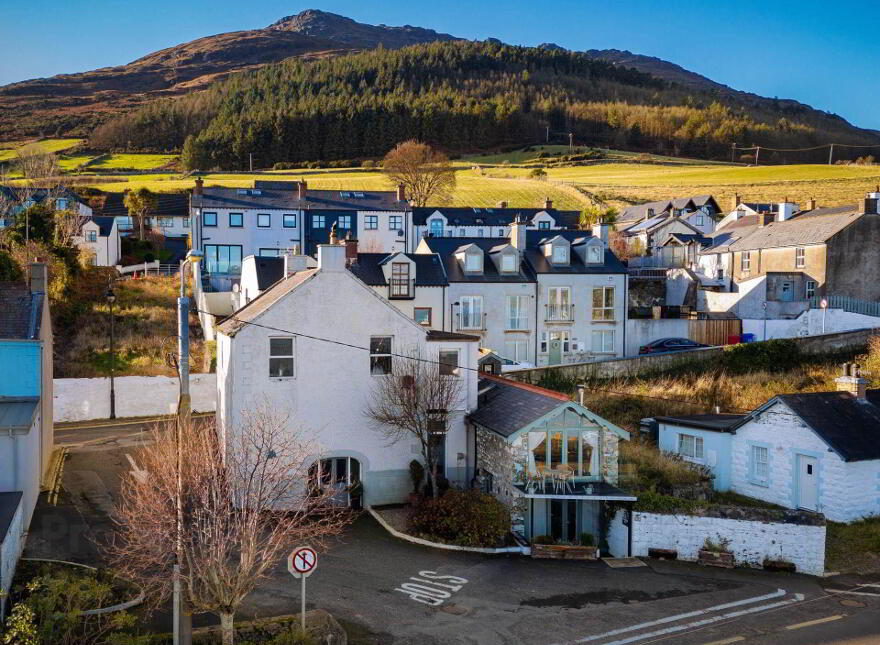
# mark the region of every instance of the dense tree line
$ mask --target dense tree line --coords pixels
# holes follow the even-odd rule
[[[574,52],[508,46],[485,42],[449,42],[414,46],[398,50],[378,50],[315,61],[290,60],[231,77],[206,91],[179,98],[159,101],[106,123],[92,134],[94,147],[148,150],[180,148],[188,168],[245,169],[250,152],[260,168],[277,163],[381,156],[399,142],[409,139],[425,141],[450,152],[486,149],[541,140],[546,130],[573,132],[578,143],[728,159],[733,141],[776,147],[814,146],[831,140],[848,143],[878,143],[833,116],[803,109],[774,108],[771,101],[736,102],[727,95],[695,93],[648,75]]]

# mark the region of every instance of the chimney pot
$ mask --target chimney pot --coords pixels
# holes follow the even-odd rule
[[[193,192],[194,195],[203,195],[203,185],[204,183],[202,177],[197,177],[195,181],[195,186]]]
[[[544,208],[545,210],[549,210],[553,208],[553,201],[548,197],[546,198],[545,199]]]
[[[48,291],[48,271],[47,264],[42,261],[35,261],[30,266],[30,291],[33,293],[42,293],[46,294]]]
[[[816,209],[817,207],[817,200],[814,198],[810,198],[807,203],[807,207],[806,210],[811,211]]]
[[[503,209],[507,208],[508,204],[508,202],[503,200],[498,202],[498,207]]]
[[[358,255],[358,241],[352,234],[350,230],[345,237],[345,251],[346,263],[349,265],[357,261]]]
[[[398,184],[397,189],[397,201],[402,202],[406,200],[405,189],[405,184]]]
[[[307,196],[307,185],[306,181],[301,179],[297,184],[297,196],[299,200],[305,200]]]

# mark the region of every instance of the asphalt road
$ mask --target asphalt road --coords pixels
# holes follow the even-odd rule
[[[827,579],[750,570],[718,570],[687,563],[647,561],[647,566],[615,569],[602,562],[565,562],[437,550],[404,542],[388,535],[372,518],[365,514],[327,551],[320,553],[318,568],[307,584],[308,608],[320,607],[374,635],[364,642],[427,645],[460,643],[549,645],[583,643],[602,645],[657,642],[693,645],[744,643],[783,645],[833,643],[856,645],[880,643],[880,585],[880,579],[850,577]],[[39,506],[27,544],[27,554],[91,561],[101,558],[90,537],[111,529],[106,514],[114,500],[120,474],[132,467],[129,458],[144,437],[131,427],[67,430],[59,437],[71,450],[63,474],[64,495],[58,507]],[[242,608],[240,618],[294,613],[299,610],[300,588],[281,562],[271,578],[261,583]],[[166,617],[158,615],[156,627],[162,629]],[[196,623],[214,622],[207,615]]]

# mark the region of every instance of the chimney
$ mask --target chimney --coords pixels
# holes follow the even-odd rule
[[[870,196],[870,194],[859,202],[859,212],[867,214],[878,214],[878,199]]]
[[[510,243],[516,248],[520,255],[522,255],[526,248],[527,223],[525,219],[518,213],[511,225]]]
[[[737,193],[735,193],[731,199],[731,210],[736,210],[739,205],[741,202],[741,196]]]
[[[843,374],[839,377],[835,379],[837,386],[837,391],[844,392],[849,392],[854,395],[857,400],[862,401],[866,401],[867,380],[861,377],[860,368],[859,364],[843,363]]]
[[[345,270],[345,259],[346,249],[344,246],[336,244],[320,244],[318,247],[318,269],[327,272],[339,272]]]
[[[47,264],[36,257],[35,260],[30,266],[30,291],[33,293],[41,293],[46,294],[48,291],[48,271]]]
[[[402,202],[406,200],[405,191],[405,186],[402,184],[398,184],[396,194],[397,192],[397,201]]]
[[[797,208],[797,204],[785,201],[778,204],[778,216],[777,221],[785,221],[791,218]]]
[[[761,228],[765,227],[767,223],[774,221],[775,217],[773,213],[769,213],[759,212],[757,216],[758,227]]]
[[[195,179],[195,186],[193,190],[193,195],[203,195],[203,187],[204,181],[200,176]]]
[[[592,226],[592,232],[593,236],[601,240],[607,249],[608,246],[609,236],[609,232],[610,224],[600,221]]]
[[[817,207],[817,200],[814,198],[810,198],[807,203],[806,211],[810,211],[815,210]]]
[[[345,252],[346,264],[350,266],[350,265],[358,260],[358,241],[352,234],[350,230],[346,235],[344,240],[345,246]]]
[[[307,196],[307,185],[306,181],[301,179],[297,184],[297,196],[298,200],[305,200]]]
[[[544,208],[545,210],[549,210],[553,208],[553,201],[548,197],[546,197],[545,200],[544,204]]]
[[[334,245],[339,243],[338,237],[338,233],[337,222],[334,222],[331,226],[329,237],[329,244]]]
[[[503,200],[498,202],[498,207],[502,209],[506,209],[508,205],[508,202]]]
[[[646,221],[654,217],[655,213],[654,209],[649,207],[646,211],[646,215],[645,216],[644,221]]]
[[[295,249],[291,250],[286,250],[283,255],[284,263],[284,276],[289,277],[297,272],[306,270],[308,267],[308,258],[305,256],[297,254]]]

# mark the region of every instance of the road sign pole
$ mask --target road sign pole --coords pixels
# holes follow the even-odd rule
[[[303,637],[305,636],[306,628],[306,620],[305,616],[306,612],[306,577],[304,574],[301,578],[301,629],[303,633]]]

